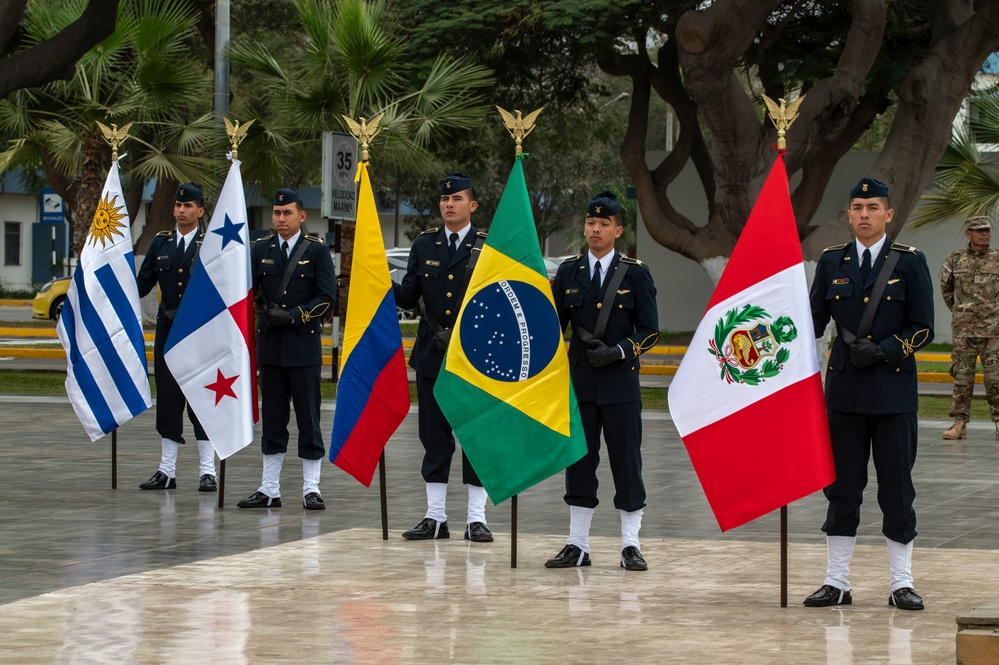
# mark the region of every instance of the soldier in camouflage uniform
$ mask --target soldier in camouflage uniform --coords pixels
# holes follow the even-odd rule
[[[996,423],[996,437],[999,441],[999,251],[990,247],[991,225],[989,217],[977,216],[967,220],[965,233],[969,241],[968,248],[953,251],[943,263],[940,274],[943,299],[952,313],[953,347],[951,373],[954,378],[950,416],[955,419],[953,426],[944,432],[943,440],[965,439],[974,385],[977,359],[980,355],[984,368],[984,383],[993,421]]]

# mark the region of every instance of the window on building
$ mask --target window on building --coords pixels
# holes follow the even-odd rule
[[[17,266],[21,265],[21,222],[4,222],[4,265],[9,266]]]

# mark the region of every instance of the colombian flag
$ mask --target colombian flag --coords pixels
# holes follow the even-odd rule
[[[377,212],[365,162],[360,162],[358,175],[360,187],[350,288],[343,343],[329,458],[335,464],[366,486],[370,485],[377,463],[388,440],[408,413],[410,400],[400,328]]]
[[[521,163],[517,158],[468,287],[434,391],[439,404],[493,502],[497,504],[547,478],[580,459],[587,452],[580,416],[572,385],[560,325],[540,249]]]

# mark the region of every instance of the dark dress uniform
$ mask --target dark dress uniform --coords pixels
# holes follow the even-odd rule
[[[826,376],[825,393],[837,480],[824,490],[829,503],[826,520],[822,528],[829,536],[855,536],[860,522],[860,511],[872,449],[877,476],[879,504],[883,513],[883,534],[892,541],[907,544],[916,536],[916,517],[912,506],[915,494],[911,474],[916,454],[917,422],[917,384],[915,352],[933,339],[933,288],[925,256],[915,248],[886,240],[873,263],[868,277],[863,281],[855,242],[827,248],[818,262],[810,296],[815,334],[820,336],[831,318],[840,330],[856,331],[880,269],[890,252],[899,253],[899,260],[887,283],[870,330],[869,339],[884,348],[884,361],[860,368],[851,363],[850,347],[839,332],[830,354]]]
[[[444,359],[444,351],[436,347],[433,340],[436,332],[428,320],[428,314],[443,328],[449,329],[454,325],[461,304],[458,299],[476,238],[485,239],[485,234],[471,227],[451,257],[449,253],[448,229],[444,226],[426,231],[416,238],[411,249],[406,273],[401,284],[393,285],[397,304],[404,309],[414,308],[422,297],[425,314],[421,317],[414,346],[408,363],[416,371],[419,408],[419,435],[425,451],[421,474],[427,483],[447,483],[452,459],[456,445],[451,426],[441,410],[432,391]],[[481,487],[481,482],[463,453],[462,458],[462,483]]]
[[[257,357],[262,389],[262,451],[265,456],[287,452],[289,438],[290,400],[294,402],[299,435],[298,456],[306,460],[318,460],[325,456],[325,447],[320,428],[320,387],[322,363],[321,320],[334,306],[336,295],[336,282],[333,263],[326,244],[314,236],[307,236],[303,231],[287,257],[281,246],[281,238],[276,235],[265,236],[254,244],[251,253],[254,297],[261,309],[257,321]],[[292,324],[270,329],[262,310],[273,302],[292,314]],[[301,242],[307,245],[295,268],[284,294],[276,293],[289,262]]]
[[[639,355],[653,347],[658,340],[658,318],[655,287],[648,267],[640,261],[624,257],[615,252],[599,293],[592,286],[587,253],[566,259],[559,267],[552,285],[554,300],[563,331],[572,322],[573,332],[568,351],[571,376],[579,406],[588,447],[587,455],[566,469],[566,504],[594,509],[598,505],[596,469],[598,465],[601,429],[605,439],[616,491],[613,504],[621,511],[634,512],[644,508],[646,496],[641,470],[642,409],[639,376]],[[609,346],[619,345],[624,352],[624,359],[602,367],[593,367],[587,356],[588,345],[579,335],[581,329],[593,333],[604,294],[616,271],[625,265],[627,271],[611,304],[612,309],[602,340]]]
[[[182,296],[187,286],[204,233],[196,232],[194,236],[195,240],[186,246],[183,253],[179,252],[177,231],[159,232],[151,242],[137,276],[138,289],[140,297],[147,295],[155,286],[159,285],[161,297],[157,315],[154,348],[154,372],[157,394],[156,429],[161,437],[183,444],[183,413],[185,406],[194,429],[196,440],[205,441],[208,437],[186,400],[180,388],[164,360],[164,347]]]

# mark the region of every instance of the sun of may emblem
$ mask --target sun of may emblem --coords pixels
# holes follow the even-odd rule
[[[728,311],[723,318],[719,319],[715,327],[714,338],[710,340],[708,351],[718,360],[721,371],[720,378],[724,378],[727,383],[740,383],[755,386],[779,374],[790,355],[789,351],[780,345],[789,343],[797,337],[796,327],[790,317],[782,316],[769,323],[765,321],[772,318],[763,308],[746,304],[740,312],[737,308]]]
[[[124,206],[116,208],[107,193],[98,205],[93,218],[90,233],[91,242],[96,246],[98,239],[104,248],[108,242],[113,241],[112,234],[123,235],[120,229],[124,226],[119,221],[127,216],[120,213]]]

